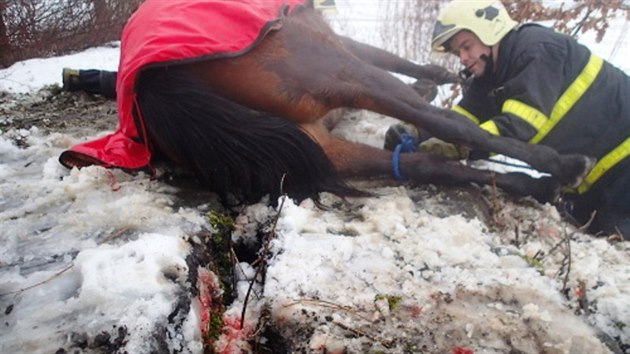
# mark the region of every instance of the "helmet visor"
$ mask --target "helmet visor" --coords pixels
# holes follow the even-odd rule
[[[434,27],[432,38],[432,50],[437,51],[443,52],[449,50],[445,45],[446,42],[458,32],[462,28],[458,28],[455,24],[444,25],[441,21],[437,21]]]

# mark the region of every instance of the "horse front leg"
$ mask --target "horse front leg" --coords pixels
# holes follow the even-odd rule
[[[357,57],[363,61],[387,71],[405,75],[417,79],[429,79],[439,85],[443,84],[460,82],[459,76],[438,65],[420,65],[400,57],[394,54],[373,46],[359,42],[347,37],[342,36],[338,36],[345,47]]]
[[[360,83],[361,90],[357,92],[340,92],[341,96],[351,94],[354,98],[352,107],[366,109],[390,116],[413,124],[443,140],[465,146],[480,151],[500,153],[528,163],[537,170],[550,173],[566,185],[576,186],[580,183],[593,164],[593,160],[582,155],[562,155],[548,146],[530,144],[514,139],[491,135],[466,118],[451,111],[434,107],[419,99],[412,89],[387,72],[369,65],[357,65],[352,66],[355,70],[352,77]],[[350,87],[357,87],[356,83]]]

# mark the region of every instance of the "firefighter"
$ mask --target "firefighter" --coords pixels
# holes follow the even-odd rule
[[[473,121],[489,133],[552,147],[562,154],[581,154],[593,157],[598,161],[580,186],[563,192],[563,209],[581,225],[587,224],[595,212],[589,231],[595,233],[618,234],[630,240],[630,79],[627,74],[599,57],[573,38],[536,24],[517,24],[498,0],[453,0],[444,7],[436,22],[432,38],[432,51],[447,52],[457,56],[464,68],[461,73],[466,83],[463,97],[453,110]],[[443,152],[460,159],[462,150],[432,138],[424,144],[427,151],[437,146]],[[398,136],[408,134],[417,137],[417,133],[398,126],[390,128],[386,145],[389,149]],[[486,157],[471,151],[470,158]]]

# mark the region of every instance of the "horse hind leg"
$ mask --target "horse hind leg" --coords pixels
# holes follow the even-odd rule
[[[192,170],[227,202],[229,196],[235,197],[238,202],[256,202],[268,193],[273,201],[284,192],[299,200],[311,198],[318,204],[319,193],[325,191],[341,196],[363,196],[367,194],[348,186],[338,175],[322,149],[314,140],[294,123],[238,104],[222,96],[200,78],[196,66],[183,65],[169,68],[155,68],[145,71],[139,76],[137,85],[138,101],[149,140],[154,148],[172,161]]]

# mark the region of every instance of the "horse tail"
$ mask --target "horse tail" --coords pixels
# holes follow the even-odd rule
[[[300,201],[310,197],[320,206],[319,192],[329,192],[341,197],[364,196],[369,194],[348,186],[338,174],[320,146],[311,137],[290,121],[248,108],[225,98],[184,68],[169,67],[147,69],[140,74],[136,87],[139,107],[152,148],[171,160],[194,171],[225,203],[231,195],[238,202],[257,202],[268,193],[273,203],[283,192]]]

